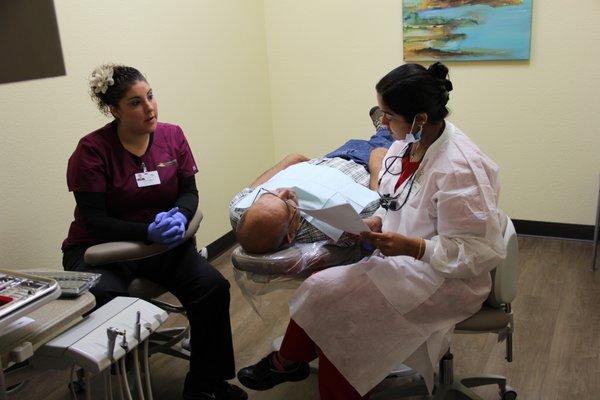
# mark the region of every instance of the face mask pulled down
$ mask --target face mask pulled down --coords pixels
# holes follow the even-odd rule
[[[420,141],[421,140],[422,132],[422,125],[420,126],[418,131],[413,133],[414,128],[416,121],[416,116],[413,120],[410,131],[403,140],[407,143],[415,143]]]

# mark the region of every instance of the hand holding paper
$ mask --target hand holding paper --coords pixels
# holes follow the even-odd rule
[[[367,226],[361,217],[350,204],[343,204],[317,210],[311,210],[299,208],[299,210],[320,220],[334,227],[357,236],[360,232],[371,231],[368,225]]]
[[[382,232],[382,221],[381,217],[375,216],[374,216],[366,218],[362,221],[369,227],[371,232]]]

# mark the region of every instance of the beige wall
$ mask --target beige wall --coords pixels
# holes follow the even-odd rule
[[[134,65],[144,73],[155,90],[159,105],[159,120],[181,124],[193,149],[200,172],[197,177],[205,217],[198,240],[204,246],[229,231],[227,203],[237,190],[254,178],[255,172],[266,168],[273,163],[273,151],[263,6],[262,0],[227,1],[215,0],[166,2],[154,0],[84,2],[77,0],[56,0],[55,4],[67,72],[67,76],[5,85],[0,85],[0,157],[2,165],[0,169],[0,268],[60,268],[60,244],[66,234],[74,206],[73,195],[67,192],[65,178],[66,162],[80,137],[108,122],[94,107],[87,93],[86,78],[96,65],[107,61]],[[247,157],[250,148],[254,157]]]
[[[374,84],[385,73],[402,62],[401,0],[303,0],[197,0],[166,2],[155,0],[84,2],[76,0],[56,0],[56,10],[68,76],[0,85],[0,160],[0,256],[4,267],[21,268],[60,267],[60,246],[71,218],[74,202],[65,185],[66,161],[81,136],[107,122],[93,106],[86,92],[86,77],[97,64],[110,61],[138,66],[147,76],[159,99],[160,120],[180,124],[186,132],[201,170],[197,177],[205,217],[198,240],[204,246],[228,231],[227,203],[235,192],[282,156],[293,151],[318,156],[351,137],[366,137],[373,130],[366,112],[375,103]],[[600,83],[600,54],[594,49],[600,38],[600,27],[595,23],[600,7],[596,0],[580,0],[576,6],[565,0],[534,1],[532,54],[530,62],[449,63],[455,88],[450,102],[453,120],[501,165],[503,186],[502,205],[513,218],[581,224],[593,224],[600,162],[600,133],[594,121],[600,104],[597,94]]]
[[[600,130],[595,122],[600,106],[600,53],[597,49],[600,38],[600,27],[596,21],[600,13],[600,3],[596,0],[566,1],[542,1],[534,0],[531,61],[527,62],[492,62],[448,63],[455,89],[450,95],[451,120],[475,140],[501,167],[502,194],[501,205],[513,218],[590,225],[594,223],[600,164]],[[327,0],[265,0],[275,151],[276,159],[290,152],[303,152],[310,156],[320,155],[351,137],[366,137],[372,128],[366,111],[375,103],[374,84],[390,69],[402,63],[402,0]]]

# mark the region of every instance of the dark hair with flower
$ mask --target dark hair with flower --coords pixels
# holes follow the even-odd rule
[[[135,68],[121,65],[105,64],[97,68],[93,71],[89,80],[90,90],[90,95],[102,113],[106,115],[110,115],[110,110],[109,106],[117,106],[127,90],[138,81],[147,81],[143,74]]]

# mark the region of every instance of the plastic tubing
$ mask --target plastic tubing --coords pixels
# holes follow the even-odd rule
[[[113,400],[112,389],[112,385],[110,373],[110,368],[107,368],[102,372],[104,384],[104,388],[105,400]]]
[[[119,361],[123,384],[123,387],[125,394],[127,400],[133,400],[131,394],[127,378],[127,374],[125,360],[126,356],[124,355]]]
[[[149,349],[148,351],[149,345],[147,338],[144,342],[143,347],[142,358],[144,371],[145,379],[147,394],[147,400],[153,400],[151,384],[150,376],[149,363]]]
[[[135,347],[132,352],[134,361],[134,366],[135,380],[136,390],[138,395],[138,399],[141,400],[145,400],[143,389],[142,385],[141,374],[139,359],[139,352],[137,347]]]
[[[122,400],[124,400],[124,389],[122,380],[121,371],[120,365],[118,361],[115,361],[115,364],[116,374],[118,382],[120,398]]]
[[[91,373],[87,372],[85,372],[85,396],[86,400],[92,400],[91,393]]]

